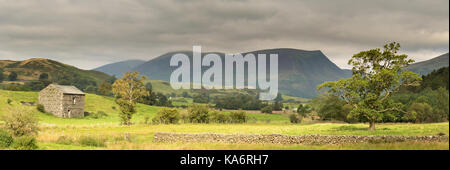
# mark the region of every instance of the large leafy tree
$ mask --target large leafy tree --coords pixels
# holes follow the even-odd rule
[[[146,76],[140,76],[138,72],[134,71],[127,71],[122,78],[114,82],[112,86],[113,93],[114,93],[116,98],[116,102],[119,106],[121,111],[119,115],[122,120],[122,124],[126,125],[130,125],[132,116],[136,111],[136,101],[144,96],[149,95],[144,85],[144,81],[146,80]]]
[[[351,78],[346,79],[342,79],[338,81],[324,83],[318,86],[318,90],[325,90],[330,94],[338,96],[353,108],[348,115],[348,118],[358,119],[359,121],[370,122],[369,130],[375,130],[375,123],[381,120],[386,116],[391,116],[395,112],[403,112],[401,103],[395,103],[391,98],[392,94],[398,92],[401,87],[408,86],[419,86],[421,79],[419,75],[402,69],[414,61],[408,58],[406,54],[397,55],[400,45],[395,42],[384,45],[384,51],[378,48],[360,52],[356,54],[349,60],[348,64],[353,66],[352,70],[353,74]]]

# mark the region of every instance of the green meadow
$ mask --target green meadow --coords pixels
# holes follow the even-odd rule
[[[121,126],[118,114],[119,110],[113,98],[87,94],[85,108],[86,112],[105,112],[107,116],[96,118],[91,117],[77,118],[60,118],[37,111],[36,106],[23,106],[20,101],[31,102],[38,102],[38,92],[24,92],[0,90],[0,115],[11,109],[18,109],[22,111],[34,113],[40,119],[40,131],[37,138],[39,149],[48,149],[52,150],[65,149],[162,149],[286,149],[442,149],[449,150],[449,142],[443,143],[439,142],[433,143],[407,142],[394,143],[338,145],[286,145],[264,144],[240,144],[206,143],[195,144],[185,143],[170,144],[153,142],[153,135],[158,132],[197,133],[251,134],[274,134],[297,135],[313,134],[332,135],[395,135],[418,136],[428,136],[442,134],[449,135],[449,123],[414,124],[410,123],[378,123],[376,131],[368,131],[368,124],[360,123],[356,124],[334,123],[316,123],[290,124],[287,114],[272,114],[248,113],[250,122],[243,124],[198,124],[184,123],[168,125],[164,124],[154,125],[144,123],[146,118],[152,119],[160,107],[138,104],[138,111],[133,117],[131,126]],[[101,146],[93,146],[77,141],[86,136],[102,142]],[[61,142],[62,137],[69,138],[68,142]],[[185,112],[185,109],[180,109],[180,112]],[[8,105],[8,98],[11,102]]]

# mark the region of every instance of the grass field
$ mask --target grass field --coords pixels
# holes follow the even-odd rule
[[[88,117],[76,119],[59,118],[38,112],[35,106],[22,106],[19,101],[37,102],[37,92],[16,92],[0,90],[0,115],[11,109],[20,109],[27,112],[34,112],[40,120],[40,131],[37,138],[39,149],[134,149],[442,149],[449,150],[449,143],[428,143],[412,142],[369,144],[335,145],[286,145],[264,144],[236,144],[208,143],[194,144],[184,143],[170,144],[153,142],[153,135],[157,132],[203,133],[246,134],[274,134],[297,135],[311,134],[334,135],[391,135],[424,136],[438,135],[440,133],[449,134],[449,123],[415,124],[406,124],[395,123],[377,124],[377,131],[368,131],[368,124],[321,123],[311,124],[290,124],[286,114],[271,114],[249,113],[251,120],[257,120],[244,124],[186,124],[164,125],[151,125],[143,124],[145,116],[154,117],[159,107],[138,104],[138,112],[134,116],[132,120],[135,124],[131,126],[119,126],[118,107],[111,98],[87,94],[86,99],[86,111],[91,112],[104,111],[108,116],[97,119]],[[107,145],[95,147],[85,145],[75,142],[79,139],[88,136],[102,141]],[[62,135],[75,141],[67,144],[61,144],[58,140]],[[12,99],[11,103],[7,104],[7,99]]]
[[[51,143],[40,143],[40,149],[45,150],[105,150],[109,149],[116,150],[449,150],[449,143],[442,142],[432,143],[423,143],[411,142],[393,143],[371,144],[360,144],[326,145],[286,145],[264,144],[230,144],[216,143],[217,144],[208,143],[174,144],[144,142],[139,144],[127,142],[123,142],[119,143],[111,144],[106,147],[91,147],[75,145],[66,145]]]
[[[198,133],[250,134],[278,134],[295,135],[312,134],[335,135],[392,135],[425,136],[436,135],[440,133],[449,134],[449,123],[419,124],[379,124],[379,130],[372,132],[368,131],[367,124],[344,124],[322,123],[320,124],[301,125],[283,124],[237,124],[233,125],[225,124],[188,124],[166,125],[136,125],[130,126],[108,125],[45,125],[41,127],[41,131],[38,137],[41,149],[444,149],[449,150],[449,143],[442,142],[438,143],[405,142],[399,143],[362,144],[324,145],[286,145],[264,144],[235,144],[213,143],[179,143],[175,144],[157,143],[153,143],[153,135],[157,132]],[[106,141],[106,147],[86,147],[79,144],[62,145],[57,143],[59,136],[66,136],[75,140],[84,136],[88,136]]]

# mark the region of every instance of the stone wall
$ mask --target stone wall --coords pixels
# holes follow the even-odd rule
[[[338,135],[309,135],[293,136],[277,134],[259,135],[224,134],[205,133],[201,134],[189,133],[156,133],[154,136],[154,142],[177,143],[236,143],[261,144],[334,144],[357,143],[387,143],[409,141],[432,142],[449,142],[449,136],[392,136],[388,135],[378,136],[360,136]]]

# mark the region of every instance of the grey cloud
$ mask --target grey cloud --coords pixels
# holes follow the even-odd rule
[[[419,61],[427,59],[448,51],[449,39],[449,0],[428,1],[424,0],[398,0],[394,1],[382,0],[375,1],[371,0],[306,0],[302,1],[292,0],[193,0],[189,1],[179,0],[100,0],[96,1],[82,0],[45,0],[37,1],[15,0],[0,0],[0,59],[21,59],[38,56],[51,58],[87,69],[111,62],[129,59],[150,59],[169,51],[191,49],[193,45],[202,45],[205,51],[243,52],[267,48],[289,47],[310,50],[321,50],[341,67],[347,67],[346,60],[353,54],[361,50],[378,47],[389,41],[399,41],[403,47],[403,52]]]

